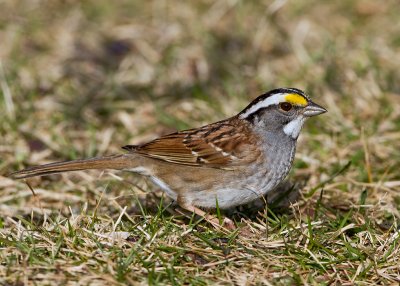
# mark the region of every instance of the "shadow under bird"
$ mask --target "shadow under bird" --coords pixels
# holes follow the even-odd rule
[[[292,165],[295,154],[297,139],[306,119],[326,112],[326,109],[313,102],[303,91],[293,88],[278,88],[270,91],[256,98],[240,113],[230,118],[197,128],[172,133],[140,145],[129,145],[122,147],[128,153],[102,157],[53,163],[32,167],[10,174],[14,180],[63,172],[92,169],[113,169],[134,172],[147,177],[183,208],[204,217],[216,227],[218,220],[207,215],[199,208],[214,208],[218,205],[222,209],[229,208],[250,202],[264,195],[275,188],[287,175]],[[226,224],[232,226],[232,222],[226,219]]]

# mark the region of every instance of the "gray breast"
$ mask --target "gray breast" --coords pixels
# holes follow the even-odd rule
[[[217,185],[211,190],[204,190],[193,192],[191,198],[193,204],[207,208],[215,206],[217,199],[220,208],[228,208],[250,202],[264,195],[275,188],[286,176],[289,172],[292,164],[295,152],[296,142],[285,134],[283,138],[269,137],[274,139],[262,143],[259,147],[264,148],[263,155],[264,157],[240,170],[236,170],[234,178],[230,172],[228,177],[222,185]]]
[[[274,189],[288,174],[291,168],[295,154],[296,148],[296,140],[294,140],[285,134],[284,136],[272,137],[272,140],[266,139],[263,145],[265,158],[266,158],[263,163],[260,163],[258,175],[259,187],[262,193],[265,194],[270,191]]]

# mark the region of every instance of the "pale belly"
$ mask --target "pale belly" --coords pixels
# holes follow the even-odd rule
[[[151,172],[141,167],[135,168],[129,170],[149,177],[152,182],[159,187],[170,197],[175,200],[179,197],[184,196],[186,202],[192,205],[205,208],[215,208],[218,203],[219,208],[224,209],[233,207],[251,202],[263,196],[276,187],[289,173],[292,162],[294,156],[295,148],[287,152],[279,152],[279,156],[275,156],[275,161],[270,161],[263,165],[254,166],[250,171],[247,167],[243,172],[238,172],[233,174],[228,172],[227,175],[216,174],[212,173],[208,178],[213,177],[218,177],[221,182],[217,183],[213,180],[209,181],[206,188],[206,182],[198,182],[184,178],[187,176],[193,177],[193,173],[177,172],[175,180],[168,182],[159,177],[154,176]],[[181,191],[177,193],[176,188]]]
[[[248,203],[261,197],[274,188],[278,184],[277,180],[265,182],[267,185],[255,187],[255,184],[244,178],[240,183],[233,185],[227,184],[224,186],[216,187],[212,189],[191,191],[189,185],[185,198],[192,205],[205,208],[215,208],[218,201],[218,208],[224,209]],[[160,179],[149,175],[149,178],[153,183],[159,187],[172,199],[177,200],[178,195],[170,186]]]
[[[227,181],[223,184],[212,189],[191,192],[189,197],[191,204],[206,208],[215,208],[218,201],[218,208],[225,209],[248,203],[257,199],[263,196],[274,189],[287,175],[290,169],[291,164],[288,162],[277,167],[273,172],[269,172],[264,169],[259,169],[250,175],[241,177],[236,177],[231,180],[231,182]]]
[[[263,196],[274,189],[283,181],[290,171],[294,156],[295,148],[294,148],[288,152],[281,153],[281,156],[275,156],[276,160],[272,162],[268,162],[265,166],[260,166],[254,167],[252,171],[247,172],[247,174],[239,174],[231,179],[233,180],[226,180],[224,184],[212,190],[197,191],[191,193],[191,200],[192,204],[198,206],[206,208],[215,208],[218,200],[218,206],[223,209],[229,208],[248,203],[257,199]],[[267,168],[273,164],[274,168]]]
[[[220,209],[225,209],[248,203],[257,199],[263,196],[273,189],[286,177],[287,173],[272,178],[260,178],[256,182],[253,177],[243,181],[234,185],[221,187],[214,190],[208,190],[193,192],[191,194],[191,203],[194,205],[206,208],[216,208],[217,202]]]

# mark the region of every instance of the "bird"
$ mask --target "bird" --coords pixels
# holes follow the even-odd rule
[[[182,208],[206,218],[214,226],[220,225],[219,220],[203,211],[216,208],[227,209],[251,202],[273,190],[285,179],[291,169],[295,156],[297,139],[306,119],[327,112],[325,108],[313,102],[305,92],[296,88],[277,88],[260,95],[239,113],[229,118],[197,128],[185,130],[162,136],[144,144],[123,146],[125,153],[101,157],[51,163],[27,168],[8,175],[14,179],[23,179],[36,176],[42,176],[56,173],[92,169],[112,169],[133,172],[149,178],[154,184],[160,188]],[[225,217],[224,223],[234,229],[233,222]]]

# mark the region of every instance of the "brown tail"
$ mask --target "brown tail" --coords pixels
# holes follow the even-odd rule
[[[31,167],[26,169],[9,174],[9,177],[16,179],[20,179],[57,173],[63,172],[83,170],[92,169],[118,169],[116,170],[127,168],[132,165],[132,156],[128,154],[121,155],[116,155],[104,157],[97,157],[89,159],[85,159],[52,163],[38,166]]]

